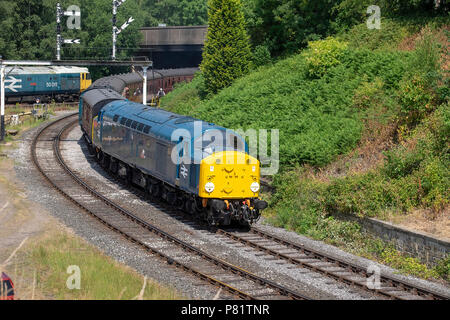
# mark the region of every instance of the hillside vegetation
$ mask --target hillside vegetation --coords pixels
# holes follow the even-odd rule
[[[450,184],[448,138],[450,134],[448,68],[448,47],[449,31],[448,19],[384,20],[383,30],[368,30],[364,23],[327,39],[310,42],[308,48],[287,58],[262,66],[215,95],[206,95],[202,75],[198,74],[192,83],[181,85],[164,99],[163,106],[177,113],[188,114],[232,129],[279,129],[281,172],[272,179],[277,191],[270,198],[270,208],[265,215],[271,223],[344,247],[350,250],[391,264],[410,273],[427,277],[440,275],[447,278],[450,267],[449,258],[437,267],[439,271],[430,271],[413,259],[403,259],[390,245],[379,242],[363,234],[358,224],[336,220],[332,215],[337,212],[384,218],[390,215],[407,214],[419,208],[430,221],[448,215]]]

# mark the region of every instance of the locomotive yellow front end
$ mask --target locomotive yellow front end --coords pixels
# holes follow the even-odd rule
[[[229,224],[232,220],[237,221],[243,224],[251,224],[260,218],[260,211],[267,207],[267,203],[259,199],[260,183],[260,164],[257,159],[245,153],[237,151],[223,151],[217,152],[203,159],[200,165],[199,186],[199,197],[203,199],[203,205],[208,208],[208,219],[211,224]]]

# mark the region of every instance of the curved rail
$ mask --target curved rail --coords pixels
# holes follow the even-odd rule
[[[265,287],[270,288],[280,295],[291,299],[300,300],[310,299],[309,298],[273,282],[255,275],[243,269],[212,256],[189,244],[148,223],[105,197],[82,181],[66,164],[63,159],[60,152],[59,145],[61,135],[70,127],[74,125],[76,120],[70,122],[61,128],[57,135],[53,139],[53,151],[59,165],[64,169],[64,173],[70,176],[79,185],[86,191],[96,198],[101,200],[105,204],[136,224],[166,240],[175,244],[186,251],[192,253],[213,264],[227,271]],[[156,255],[165,260],[170,264],[189,272],[202,279],[244,299],[256,299],[252,295],[248,294],[225,283],[176,260],[156,249],[144,243],[128,232],[124,231],[110,223],[94,211],[72,197],[65,191],[56,184],[40,165],[36,153],[36,147],[39,139],[47,129],[77,114],[71,114],[47,125],[39,131],[32,143],[31,152],[33,162],[45,179],[57,190],[65,197],[94,217],[111,229]]]
[[[307,247],[272,235],[254,227],[250,229],[250,233],[261,238],[259,239],[251,239],[240,236],[222,229],[216,229],[216,233],[220,234],[245,245],[292,264],[323,274],[336,280],[342,282],[359,287],[370,292],[373,292],[391,299],[405,299],[404,293],[430,300],[447,300],[450,298],[435,292],[416,286],[409,284],[404,281],[385,275],[380,274],[380,283],[381,285],[379,289],[370,289],[367,285],[366,279],[373,275],[364,268],[355,264],[330,256]],[[264,240],[269,240],[284,247],[285,250],[289,249],[295,251],[290,253],[281,253],[283,249],[277,250],[271,249],[266,245],[258,244]],[[316,264],[319,262],[326,263],[326,267]],[[338,268],[338,270],[329,270],[333,266]],[[302,258],[296,258],[295,255],[302,255]]]

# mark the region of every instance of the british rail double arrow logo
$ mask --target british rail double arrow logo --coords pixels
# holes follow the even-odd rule
[[[188,174],[188,169],[183,165],[185,164],[182,164],[181,169],[181,175],[185,178],[186,178]]]
[[[9,89],[13,92],[19,92],[15,89],[21,89],[22,87],[21,82],[22,84],[22,79],[16,79],[15,77],[11,76],[7,79],[5,79],[5,89]],[[9,86],[8,84],[9,82]]]

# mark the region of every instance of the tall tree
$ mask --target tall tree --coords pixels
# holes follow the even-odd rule
[[[244,17],[240,0],[209,0],[208,7],[209,26],[203,54],[203,60],[200,67],[203,73],[207,90],[212,93],[216,93],[220,90],[232,84],[234,80],[248,73],[251,62],[251,51],[249,38],[246,32]]]

